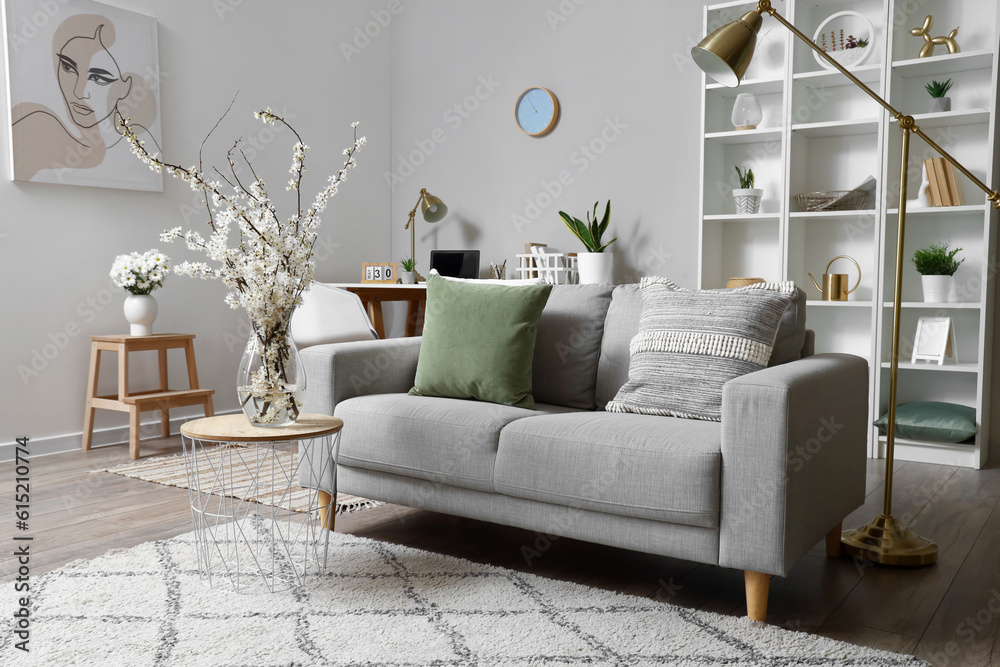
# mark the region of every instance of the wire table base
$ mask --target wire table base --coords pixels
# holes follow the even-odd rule
[[[335,517],[336,465],[340,436],[339,428],[336,432],[293,440],[242,441],[235,435],[233,440],[216,440],[182,435],[182,439],[201,580],[211,588],[245,594],[272,593],[305,585],[309,577],[322,575],[327,571],[329,538],[332,527],[323,524]],[[291,495],[303,491],[307,492],[304,511],[288,510]],[[332,492],[321,495],[320,491],[332,479]],[[307,464],[309,460],[322,462],[319,466]],[[321,448],[319,457],[313,448]]]

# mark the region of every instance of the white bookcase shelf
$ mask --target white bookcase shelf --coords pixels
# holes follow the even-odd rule
[[[896,120],[839,72],[819,66],[812,51],[766,15],[754,59],[740,87],[726,88],[706,79],[702,104],[701,207],[699,283],[702,288],[722,287],[732,276],[756,276],[769,280],[792,280],[807,292],[807,326],[816,332],[816,352],[846,352],[870,359],[870,421],[877,419],[887,407],[898,210],[901,136]],[[955,445],[897,439],[896,458],[977,467],[987,462],[990,436],[990,405],[997,215],[979,189],[956,171],[966,205],[931,208],[908,204],[903,273],[899,402],[944,401],[975,407],[980,431],[974,442]],[[918,126],[986,183],[997,188],[1000,159],[998,140],[997,94],[1000,6],[985,0],[922,0],[918,17],[904,0],[774,0],[774,8],[809,36],[831,14],[847,10],[866,15],[876,28],[867,62],[851,72],[903,113],[912,114]],[[910,260],[915,250],[935,242],[949,242],[965,260],[955,277],[958,303],[923,303],[921,281]],[[918,318],[930,316],[953,318],[959,362],[941,366],[908,363]],[[807,274],[819,277],[829,260],[843,253],[856,259],[862,268],[861,286],[844,302],[821,302]],[[871,174],[878,183],[865,210],[799,212],[793,199],[797,193],[851,189]],[[962,52],[948,55],[941,46],[931,58],[916,57],[924,41],[908,33],[926,13],[934,16],[936,32],[945,33],[954,26],[976,26],[959,36]],[[734,166],[751,166],[764,193],[759,215],[737,215],[728,189],[737,187]],[[735,131],[728,119],[737,93],[757,94],[765,115],[757,130]],[[706,33],[756,7],[751,0],[707,5],[703,25]],[[916,136],[912,139],[908,169],[909,199],[917,197],[923,159],[938,156]],[[925,85],[935,79],[952,78],[952,111],[930,113]],[[884,443],[873,426],[869,434],[869,455],[884,456]],[[847,262],[830,269],[855,276],[855,268]]]

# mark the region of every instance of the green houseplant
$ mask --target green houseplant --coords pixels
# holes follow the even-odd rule
[[[755,182],[755,177],[751,168],[747,167],[742,171],[738,165],[734,167],[738,177],[740,188],[732,190],[737,214],[745,215],[759,213],[763,190],[754,188]]]
[[[577,254],[580,284],[608,284],[612,283],[613,255],[602,252],[617,240],[617,236],[606,243],[601,241],[610,223],[610,212],[611,202],[608,200],[603,217],[598,221],[597,212],[599,202],[595,202],[593,212],[587,212],[587,223],[562,211],[559,214],[565,225],[586,247],[588,251]]]
[[[945,81],[932,81],[924,86],[931,98],[929,108],[929,112],[946,112],[951,110],[951,98],[946,95],[952,86],[952,78]]]
[[[400,260],[400,266],[401,270],[400,277],[400,281],[404,284],[414,284],[415,280],[414,273],[416,263],[414,259],[409,257],[405,257]]]
[[[921,277],[924,298],[924,302],[948,302],[954,279],[954,274],[965,260],[956,259],[957,254],[962,248],[949,249],[950,243],[940,242],[917,250],[912,257],[912,261]]]

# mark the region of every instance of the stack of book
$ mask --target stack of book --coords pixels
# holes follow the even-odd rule
[[[929,184],[927,195],[929,206],[935,207],[964,205],[962,189],[958,186],[952,166],[945,158],[933,158],[924,160],[924,164]]]

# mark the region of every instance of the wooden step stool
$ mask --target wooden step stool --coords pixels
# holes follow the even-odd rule
[[[194,335],[186,334],[155,334],[147,336],[111,335],[90,337],[92,342],[83,430],[82,450],[91,449],[94,411],[99,408],[129,413],[129,459],[139,459],[139,444],[140,416],[142,412],[157,410],[161,413],[161,436],[165,438],[170,436],[169,419],[170,408],[202,404],[206,417],[214,416],[212,397],[214,390],[199,388],[193,343]],[[157,350],[159,366],[159,390],[129,393],[129,352]],[[101,356],[104,351],[118,352],[118,395],[96,396]],[[189,386],[189,390],[169,390],[168,385],[167,350],[181,348],[185,350]]]

